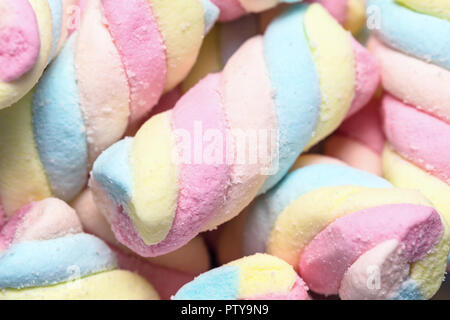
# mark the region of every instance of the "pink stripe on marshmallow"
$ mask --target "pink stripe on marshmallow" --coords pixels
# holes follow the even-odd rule
[[[350,108],[347,114],[347,118],[358,112],[361,108],[368,104],[379,86],[380,80],[380,76],[376,61],[372,54],[350,35],[349,34],[353,48],[355,63],[355,95]]]
[[[181,247],[196,236],[210,219],[214,217],[218,210],[223,204],[231,174],[231,166],[226,163],[226,149],[225,138],[227,127],[226,119],[220,93],[221,74],[214,74],[208,76],[200,82],[183,96],[172,112],[172,123],[180,161],[180,189],[176,214],[171,228],[166,238],[160,243],[149,246],[145,244],[138,234],[135,227],[130,218],[120,206],[110,217],[112,228],[118,240],[142,256],[149,257],[163,255]],[[219,135],[223,142],[217,146],[207,141],[195,141],[198,135],[200,139],[208,139],[208,131]],[[212,151],[212,156],[217,155],[212,164],[203,157],[208,151]],[[195,150],[197,144],[202,144],[204,149],[200,151],[201,159],[196,159]],[[196,132],[198,125],[202,127],[201,132]],[[189,141],[181,140],[186,135]],[[176,108],[179,104],[183,108]]]
[[[202,230],[207,222],[216,214],[218,209],[222,206],[231,177],[231,166],[226,163],[226,134],[228,128],[220,91],[221,83],[221,74],[214,74],[206,77],[180,99],[173,111],[172,116],[173,128],[176,138],[181,138],[186,133],[191,141],[177,140],[177,148],[180,159],[180,189],[176,214],[172,227],[166,239],[156,246],[163,254],[177,248],[192,239]],[[199,143],[203,146],[202,150],[195,149]],[[215,138],[219,140],[209,140]],[[197,159],[198,155],[202,157]]]
[[[348,12],[348,1],[350,0],[307,0],[307,2],[313,3],[313,2],[321,4],[339,23],[343,25],[345,22],[347,18]]]
[[[420,167],[450,184],[450,125],[434,117],[405,104],[390,95],[386,95],[383,99],[383,112],[384,128],[388,139],[392,145],[400,154]]]
[[[146,116],[157,103],[163,92],[166,80],[167,67],[166,64],[166,54],[163,38],[159,30],[156,18],[153,14],[152,9],[147,0],[102,0],[103,7],[105,16],[108,22],[108,27],[120,54],[129,81],[131,102],[130,127],[139,126]]]
[[[28,212],[33,209],[32,208],[36,204],[32,202],[24,206],[17,210],[0,232],[0,247],[3,246],[7,248],[13,243],[16,236],[18,230],[22,224]]]

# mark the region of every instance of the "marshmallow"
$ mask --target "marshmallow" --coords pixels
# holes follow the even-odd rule
[[[297,275],[294,270],[290,265],[279,259],[265,254],[257,254],[252,256],[247,257],[231,262],[228,264],[204,273],[191,282],[182,287],[173,298],[175,300],[309,300],[308,289],[304,283]]]
[[[118,240],[139,254],[145,256],[157,256],[177,249],[196,236],[199,232],[212,229],[236,216],[256,196],[265,192],[281,180],[303,150],[311,147],[334,131],[344,119],[349,110],[359,110],[370,98],[377,87],[378,75],[372,66],[362,68],[359,64],[375,64],[374,60],[319,4],[295,6],[273,22],[264,36],[257,36],[247,41],[229,60],[222,73],[208,76],[190,90],[179,101],[173,110],[156,115],[143,125],[134,138],[126,138],[106,150],[95,162],[90,183],[101,212],[107,217]],[[264,148],[255,153],[256,162],[246,158],[257,144],[246,140],[248,133],[261,134],[266,134],[262,139]],[[202,144],[202,132],[209,136],[204,150],[198,151],[198,132]],[[227,133],[244,133],[244,144],[237,136],[227,139]],[[229,161],[229,143],[232,151]]]
[[[78,1],[74,0],[1,0],[0,5],[0,14],[2,18],[0,22],[0,109],[9,107],[23,97],[36,83],[41,76],[48,63],[56,56],[72,28],[70,24],[70,19],[77,19],[71,14],[78,13],[71,10]]]
[[[7,299],[111,299],[158,299],[158,294],[154,291],[153,287],[142,278],[130,272],[118,270],[116,257],[106,244],[96,237],[83,233],[81,225],[74,210],[60,200],[54,198],[50,198],[37,202],[31,203],[19,210],[0,231],[0,300]]]
[[[54,196],[69,203],[84,189],[93,162],[102,151],[123,137],[125,133],[134,131],[145,120],[164,92],[170,90],[183,80],[196,60],[204,36],[211,27],[218,15],[218,9],[207,0],[168,1],[164,0],[93,0],[85,3],[82,20],[78,29],[68,40],[58,56],[47,69],[35,89],[10,108],[0,111],[0,196],[3,209],[8,216],[28,202]]]
[[[408,0],[384,1],[372,0],[367,3],[378,9],[381,20],[380,26],[374,30],[374,35],[369,42],[369,48],[373,53],[380,67],[383,87],[387,92],[382,101],[382,122],[388,142],[383,153],[383,172],[387,179],[397,186],[421,191],[446,218],[450,223],[450,169],[449,165],[450,113],[449,99],[450,77],[450,45],[448,40],[450,36],[449,6],[448,1],[422,1]]]
[[[382,178],[350,167],[332,163],[320,163],[298,169],[287,175],[282,182],[268,193],[258,198],[247,208],[239,222],[242,233],[241,242],[236,244],[240,254],[246,255],[263,252],[279,257],[293,266],[311,290],[322,295],[338,295],[343,299],[430,299],[440,287],[445,271],[450,245],[450,234],[444,218],[433,208],[428,200],[417,191],[393,188],[391,184]]]

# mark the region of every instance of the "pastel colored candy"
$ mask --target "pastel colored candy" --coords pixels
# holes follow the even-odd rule
[[[450,24],[448,20],[418,12],[402,5],[400,0],[367,0],[367,7],[373,9],[376,15],[373,19],[378,20],[372,31],[378,39],[397,50],[425,61],[426,61],[450,70],[450,43],[447,41],[450,36]]]
[[[143,279],[130,272],[118,270],[116,257],[106,244],[96,237],[83,233],[81,225],[74,210],[60,200],[53,198],[49,198],[38,202],[33,202],[22,208],[16,213],[0,231],[0,300],[9,299],[128,299],[158,299],[158,295],[150,284]]]
[[[252,256],[246,257],[232,262],[228,264],[204,273],[191,282],[183,286],[172,299],[175,300],[286,300],[309,300],[308,289],[304,283],[297,275],[292,267],[280,259],[264,254],[257,254]]]
[[[450,189],[449,184],[434,176],[433,175],[417,166],[400,155],[388,144],[384,149],[382,161],[383,169],[383,175],[397,187],[418,190],[427,197],[445,218],[446,218],[447,222],[450,221]]]
[[[383,131],[381,117],[381,99],[375,98],[367,105],[361,111],[345,120],[334,135],[327,139],[324,144],[324,154],[337,158],[343,161],[353,167],[370,172],[377,175],[382,175],[382,162],[381,157],[386,139]]]
[[[302,151],[314,145],[334,131],[344,119],[349,110],[357,110],[371,98],[377,86],[378,74],[372,68],[359,65],[375,63],[366,50],[354,41],[319,4],[295,6],[273,22],[264,36],[257,36],[245,42],[226,64],[223,72],[208,76],[187,92],[178,102],[174,109],[157,115],[144,124],[135,137],[122,140],[105,151],[94,164],[90,185],[102,213],[107,217],[118,240],[141,256],[155,256],[167,253],[181,247],[202,231],[212,229],[236,216],[256,195],[264,193],[278,182],[289,169]],[[246,159],[258,144],[247,140],[246,134],[262,135],[262,150],[254,152],[255,160]],[[360,70],[371,70],[371,76]],[[310,43],[316,44],[312,52]]]
[[[101,239],[107,243],[117,256],[118,266],[122,269],[135,272],[145,278],[151,283],[162,299],[169,299],[173,295],[185,284],[193,280],[195,276],[207,271],[210,267],[210,258],[206,246],[202,237],[198,236],[181,248],[169,254],[153,258],[142,258],[132,252],[116,240],[107,221],[99,212],[94,201],[90,190],[86,189],[76,198],[72,204],[79,217],[84,230],[89,233]]]
[[[402,101],[415,107],[440,119],[450,124],[450,94],[448,88],[450,85],[450,72],[449,70],[400,52],[388,47],[374,37],[372,37],[369,42],[368,46],[370,50],[374,55],[380,68],[380,72],[382,76],[382,82],[384,89]],[[427,82],[422,80],[427,78]]]
[[[447,0],[431,0],[427,1],[413,0],[398,0],[398,2],[413,10],[430,15],[442,18],[450,21],[450,8]]]
[[[396,186],[418,190],[428,197],[437,209],[450,221],[449,203],[448,198],[450,194],[450,176],[448,151],[450,132],[450,109],[448,104],[450,81],[450,51],[448,39],[450,34],[449,5],[447,1],[433,1],[397,0],[396,2],[388,1],[382,4],[378,1],[370,1],[369,4],[379,5],[383,19],[382,28],[374,33],[375,37],[370,40],[369,47],[374,54],[380,67],[383,86],[388,93],[383,99],[383,124],[388,142],[383,154],[383,174]],[[416,33],[420,29],[420,34]]]
[[[364,30],[366,26],[365,0],[347,0],[347,11],[344,22],[344,27],[355,35],[359,36],[364,33]]]
[[[2,18],[0,22],[0,109],[9,107],[23,97],[36,83],[41,76],[46,66],[57,54],[67,36],[69,31],[67,27],[70,13],[68,9],[75,4],[77,0],[1,0],[0,5],[0,14]]]
[[[450,185],[450,149],[448,149],[450,136],[450,125],[432,116],[418,110],[411,106],[405,104],[390,95],[386,95],[383,100],[383,115],[385,132],[388,140],[395,150],[405,158]],[[397,125],[402,122],[402,125]]]
[[[72,201],[86,185],[93,162],[101,152],[125,135],[133,132],[145,120],[164,92],[172,89],[186,76],[195,61],[205,33],[210,29],[218,14],[218,9],[207,0],[166,1],[160,0],[118,0],[93,0],[86,3],[79,29],[70,37],[58,56],[47,69],[36,87],[15,105],[0,112],[0,196],[3,209],[8,216],[28,202],[54,196],[68,202]]]
[[[396,189],[384,179],[350,167],[331,163],[319,163],[296,170],[286,176],[283,181],[268,193],[258,198],[247,208],[242,226],[242,242],[237,244],[245,255],[263,252],[279,257],[293,266],[311,290],[324,295],[338,295],[343,299],[430,299],[440,287],[445,270],[450,246],[450,233],[444,218],[433,208],[428,200],[417,191]]]

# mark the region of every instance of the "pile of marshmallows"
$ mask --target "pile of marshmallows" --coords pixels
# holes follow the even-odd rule
[[[384,299],[413,300],[434,298],[444,280],[450,249],[450,4],[448,0],[71,0],[0,0],[0,299],[278,299],[305,300],[322,296],[344,299]]]

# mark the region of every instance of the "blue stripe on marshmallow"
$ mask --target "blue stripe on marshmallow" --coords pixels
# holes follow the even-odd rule
[[[5,252],[0,257],[0,289],[10,288],[19,289],[31,287],[46,286],[64,282],[95,273],[113,269],[117,267],[117,262],[114,254],[104,242],[97,238],[88,234],[80,233],[50,240],[27,242],[13,245]]]
[[[108,194],[110,194],[112,199],[114,199],[119,202],[115,204],[122,205],[126,210],[127,208],[132,196],[133,184],[130,163],[130,156],[133,138],[127,137],[126,138],[117,142],[103,152],[96,160],[93,167],[92,174],[94,178]]]
[[[215,5],[209,0],[201,0],[203,8],[204,14],[204,28],[205,26],[204,34],[206,35],[211,29],[213,27],[219,16],[220,12],[219,8]]]
[[[61,35],[63,15],[63,9],[62,0],[48,0],[49,5],[51,10],[52,20],[52,44],[51,53],[49,58],[49,62],[53,59]]]
[[[246,222],[244,236],[244,255],[250,255],[259,252],[266,252],[266,245],[273,227],[279,215],[293,202],[301,196],[311,191],[324,187],[329,187],[345,185],[359,186],[371,188],[390,188],[394,187],[384,179],[366,172],[345,165],[327,164],[316,164],[299,169],[289,174],[273,189],[268,193],[262,196],[255,201],[250,214]]]
[[[78,91],[76,81],[76,71],[74,65],[74,49],[75,37],[72,37],[68,42],[60,54],[46,71],[36,88],[33,98],[33,130],[37,148],[49,180],[53,192],[57,197],[69,202],[84,188],[88,178],[88,149],[82,113],[79,104]]]
[[[392,300],[425,300],[422,295],[419,288],[414,280],[410,279],[402,284],[402,286],[399,290],[392,298]]]
[[[416,12],[396,3],[392,0],[369,0],[367,4],[368,12],[374,15],[368,19],[375,24],[372,31],[385,43],[398,50],[428,62],[450,69],[450,22],[446,20]]]
[[[268,28],[264,37],[264,48],[266,60],[273,89],[278,122],[279,136],[279,171],[274,175],[268,176],[259,193],[264,193],[279,182],[293,164],[311,138],[319,118],[321,103],[321,94],[319,78],[311,52],[304,28],[304,16],[308,8],[308,5],[298,5],[289,10],[274,21]]]
[[[175,300],[236,300],[238,297],[240,282],[240,272],[238,267],[232,266],[223,266],[202,274],[192,281],[183,286],[172,299]]]

